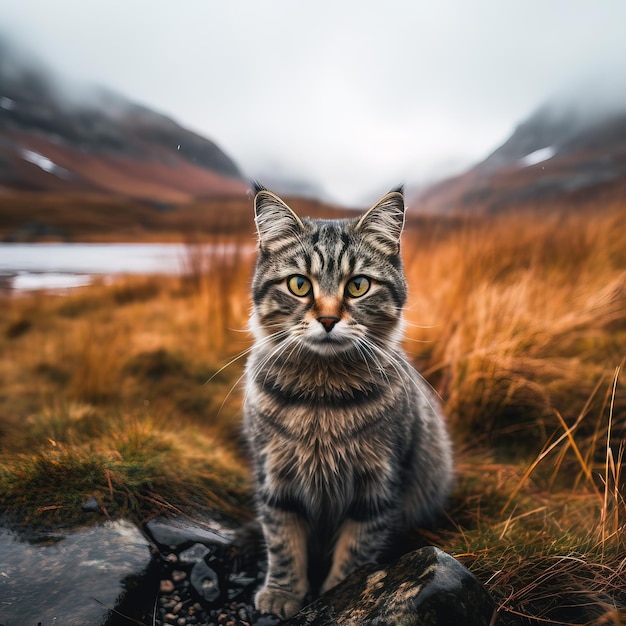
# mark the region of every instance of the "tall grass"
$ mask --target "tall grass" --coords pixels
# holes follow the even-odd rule
[[[407,352],[443,398],[456,444],[457,486],[447,511],[448,521],[423,535],[464,561],[498,598],[502,619],[522,613],[538,623],[624,623],[626,619],[626,580],[624,438],[626,431],[626,384],[623,370],[626,353],[626,237],[620,208],[592,213],[506,216],[409,225],[402,244],[411,294],[407,311]],[[251,237],[238,247],[233,237],[212,243],[201,235],[188,239],[185,271],[181,277],[124,278],[111,285],[100,283],[62,297],[39,294],[4,299],[0,308],[0,508],[17,518],[43,524],[86,521],[79,502],[95,494],[105,515],[129,515],[139,520],[163,510],[198,511],[204,504],[243,517],[250,503],[244,452],[239,439],[241,355],[250,344],[246,329],[252,266]]]
[[[626,352],[626,233],[620,227],[623,211],[601,211],[593,214],[509,215],[458,223],[448,231],[429,232],[416,229],[405,237],[404,247],[411,294],[408,312],[407,347],[443,397],[456,439],[459,458],[459,484],[451,510],[452,530],[437,540],[471,566],[500,600],[501,615],[531,615],[536,623],[626,623],[626,510],[624,499],[626,484],[622,468],[626,430],[626,383],[620,374]]]
[[[471,223],[439,240],[422,239],[417,231],[404,241],[408,275],[412,293],[408,314],[410,338],[422,342],[409,347],[438,386],[457,429],[473,429],[478,436],[493,436],[521,428],[525,439],[541,440],[559,423],[553,410],[558,409],[566,419],[574,419],[600,379],[607,376],[623,357],[626,334],[626,247],[619,227],[620,213],[557,215],[546,218],[511,215]],[[620,411],[625,408],[623,394],[615,399]]]

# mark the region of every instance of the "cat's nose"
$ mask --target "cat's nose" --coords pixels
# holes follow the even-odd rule
[[[333,328],[339,320],[341,318],[334,316],[321,316],[316,319],[323,325],[326,332],[329,333]]]

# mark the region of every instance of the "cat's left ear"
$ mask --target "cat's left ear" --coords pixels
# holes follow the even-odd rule
[[[259,238],[259,245],[262,251],[271,252],[282,246],[284,242],[304,229],[304,225],[298,216],[277,196],[268,190],[262,189],[257,192],[254,200],[255,220]]]
[[[405,220],[405,208],[402,187],[388,193],[366,212],[357,223],[355,229],[369,239],[374,246],[386,254],[393,256],[398,254],[400,250],[400,240]]]

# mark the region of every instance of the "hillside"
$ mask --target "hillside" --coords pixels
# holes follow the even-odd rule
[[[56,74],[39,61],[10,46],[0,38],[0,240],[9,241],[171,241],[211,234],[253,233],[251,198],[247,197],[248,184],[234,160],[213,142],[184,128],[169,118],[103,88],[76,84]],[[303,212],[316,217],[344,216],[348,213],[313,199],[294,200]]]
[[[424,191],[413,193],[411,205],[423,212],[433,213],[478,212],[498,212],[509,209],[536,208],[558,205],[570,208],[621,203],[626,196],[626,104],[610,105],[603,103],[601,95],[591,92],[584,97],[569,93],[569,100],[550,100],[540,107],[518,126],[509,138],[483,161],[462,175],[443,181]]]
[[[59,225],[59,216],[50,207],[61,207],[66,215],[61,222],[73,214],[78,225],[84,220],[81,213],[99,205],[104,213],[116,212],[118,218],[139,218],[138,225],[159,221],[159,213],[203,199],[221,197],[244,197],[247,184],[234,160],[213,142],[190,131],[169,118],[102,88],[74,83],[56,74],[39,61],[15,50],[0,38],[0,211],[2,236],[28,237],[72,235],[67,223]],[[100,222],[104,229],[110,216],[102,214]]]

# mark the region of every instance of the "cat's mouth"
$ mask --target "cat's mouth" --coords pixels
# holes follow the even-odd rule
[[[314,352],[324,355],[334,355],[354,348],[354,341],[352,338],[336,333],[331,332],[324,335],[320,335],[308,337],[305,343],[308,348]]]

